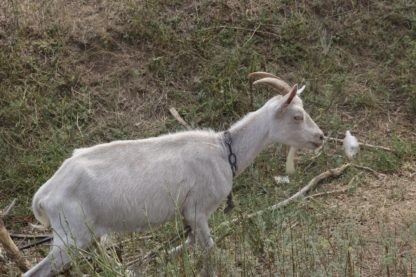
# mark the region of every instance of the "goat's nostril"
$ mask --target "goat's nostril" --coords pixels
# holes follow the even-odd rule
[[[320,140],[324,140],[324,136],[321,134],[319,137]]]

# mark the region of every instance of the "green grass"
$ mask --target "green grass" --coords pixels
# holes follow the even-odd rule
[[[155,1],[144,3],[126,0],[93,4],[77,2],[75,7],[60,1],[33,1],[31,8],[15,1],[5,0],[0,6],[7,16],[0,15],[0,156],[0,206],[6,205],[16,196],[19,203],[6,223],[9,228],[18,232],[34,220],[29,206],[34,192],[50,177],[75,148],[121,139],[143,138],[182,129],[169,115],[168,108],[174,106],[192,126],[222,130],[248,112],[259,107],[276,92],[266,88],[251,88],[246,74],[258,70],[273,72],[291,83],[308,84],[303,97],[306,109],[324,131],[332,136],[341,137],[348,128],[362,140],[391,147],[392,152],[362,148],[356,162],[392,176],[401,175],[407,165],[414,169],[416,155],[414,126],[416,113],[416,95],[414,83],[414,72],[416,57],[416,5],[411,1],[340,2],[331,0],[302,2],[294,1],[218,1],[190,3],[179,1]],[[338,166],[346,161],[339,146],[328,142],[320,156],[305,153],[297,163],[298,171],[288,186],[275,186],[272,177],[284,173],[285,150],[278,145],[267,148],[234,184],[237,207],[232,215],[242,217],[242,221],[228,230],[214,232],[215,239],[227,235],[219,244],[215,259],[221,275],[255,275],[265,271],[284,276],[360,276],[369,273],[394,276],[409,273],[414,266],[414,252],[407,249],[413,244],[415,227],[411,225],[401,231],[393,230],[387,224],[373,222],[380,227],[373,238],[359,230],[360,223],[353,217],[345,216],[342,209],[314,201],[296,203],[284,210],[268,214],[250,221],[243,220],[245,214],[264,208],[293,194],[314,176],[327,169]],[[201,254],[190,251],[175,260],[162,254],[146,269],[149,274],[195,275],[201,265]],[[176,231],[172,224],[154,233],[151,241],[140,241],[129,251],[141,254],[171,237]],[[112,264],[122,276],[125,268],[116,266],[111,253],[92,251],[97,264]],[[350,170],[329,184],[346,184],[358,171]],[[219,211],[211,219],[212,228],[228,218]],[[402,193],[398,190],[390,197],[400,200]],[[93,272],[87,263],[81,270]],[[366,248],[373,249],[370,262]],[[366,180],[359,179],[357,186],[364,184]]]

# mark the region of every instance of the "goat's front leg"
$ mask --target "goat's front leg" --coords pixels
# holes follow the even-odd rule
[[[196,239],[199,246],[204,250],[205,254],[203,266],[201,273],[202,276],[216,276],[212,264],[212,251],[215,244],[210,234],[208,223],[208,218],[202,215],[197,218],[195,228]]]

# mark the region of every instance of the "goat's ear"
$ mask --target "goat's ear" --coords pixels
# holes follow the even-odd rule
[[[277,108],[278,114],[281,114],[285,112],[286,110],[286,109],[292,101],[293,99],[297,94],[298,89],[296,84],[290,91],[290,92],[285,95],[280,103],[279,107]]]
[[[298,87],[297,83],[296,86],[295,84],[289,93],[288,93],[286,97],[287,97],[286,101],[285,102],[286,105],[288,105],[292,102],[293,98],[297,95]]]

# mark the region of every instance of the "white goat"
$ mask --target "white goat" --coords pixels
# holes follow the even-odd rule
[[[75,150],[73,156],[67,159],[52,177],[35,194],[33,200],[33,211],[36,217],[42,224],[53,228],[53,244],[47,257],[29,271],[23,276],[51,276],[61,271],[71,260],[64,248],[74,246],[84,249],[90,245],[92,234],[99,237],[111,232],[142,231],[162,224],[175,218],[175,213],[180,212],[186,223],[191,229],[188,239],[192,244],[195,239],[206,252],[213,247],[214,243],[210,235],[208,219],[230,192],[232,187],[233,173],[229,161],[230,154],[234,153],[237,159],[236,178],[246,168],[265,147],[273,143],[283,143],[294,147],[314,149],[323,143],[323,134],[321,130],[304,110],[295,85],[285,97],[273,97],[259,109],[250,113],[233,125],[228,131],[232,139],[231,150],[225,141],[224,133],[207,130],[187,131],[147,139],[118,141]]]

